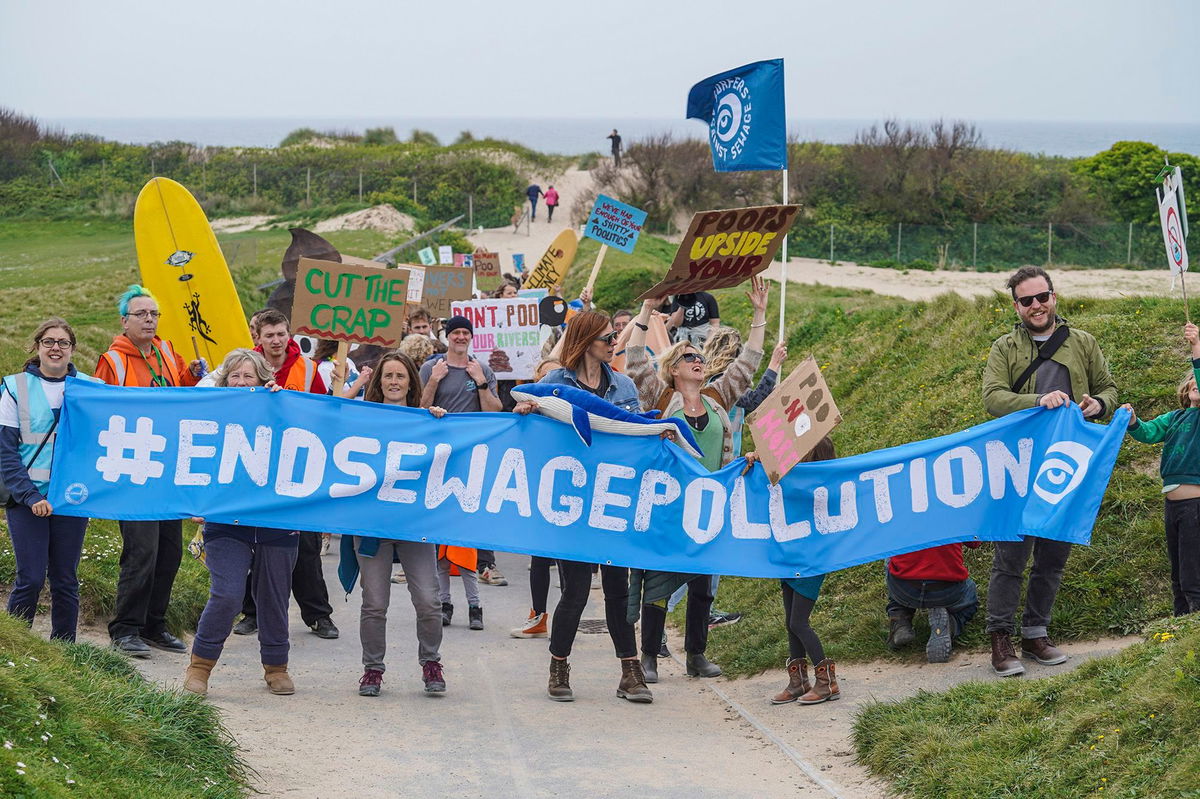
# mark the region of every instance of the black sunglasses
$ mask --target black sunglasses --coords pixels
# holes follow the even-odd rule
[[[701,364],[705,363],[704,356],[698,353],[690,352],[682,355],[679,360],[690,363],[697,362]]]
[[[1051,290],[1032,295],[1017,297],[1014,298],[1021,306],[1027,308],[1031,306],[1035,299],[1040,304],[1046,304],[1053,294]]]
[[[603,336],[595,337],[595,341],[602,342],[606,344],[612,344],[617,338],[619,334],[615,331]]]

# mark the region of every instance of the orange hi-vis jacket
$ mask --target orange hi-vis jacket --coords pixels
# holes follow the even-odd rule
[[[275,372],[275,382],[281,387],[285,389],[318,394],[327,394],[326,387],[314,362],[300,353],[299,345],[294,341],[289,341],[284,362],[281,368]],[[263,353],[262,347],[256,347],[256,351]]]
[[[199,379],[192,374],[183,358],[176,352],[170,342],[156,337],[152,340],[152,350],[149,356],[144,355],[125,334],[116,335],[108,351],[101,355],[95,371],[95,377],[111,385],[144,387],[163,386],[195,386]]]

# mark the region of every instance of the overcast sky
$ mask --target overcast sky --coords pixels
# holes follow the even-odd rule
[[[0,104],[41,117],[642,117],[681,118],[688,86],[703,77],[749,61],[784,56],[789,118],[949,118],[1013,120],[1200,122],[1200,100],[1193,47],[1200,29],[1200,1],[1087,0],[921,1],[871,0],[641,0],[637,2],[430,0],[221,0],[137,2],[130,0],[0,0]]]

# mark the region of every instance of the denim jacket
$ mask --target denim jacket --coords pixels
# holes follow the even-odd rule
[[[609,365],[602,363],[601,367],[608,378],[608,387],[605,393],[604,399],[614,405],[628,412],[635,413],[641,413],[641,408],[637,388],[629,377],[612,369]],[[550,384],[562,384],[582,388],[579,382],[575,371],[564,367],[551,371],[538,382]]]

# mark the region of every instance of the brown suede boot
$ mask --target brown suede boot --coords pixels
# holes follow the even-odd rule
[[[216,665],[217,661],[199,657],[192,653],[190,663],[185,672],[184,678],[183,689],[192,693],[202,696],[207,696],[208,682],[212,668]]]
[[[840,699],[840,690],[836,678],[836,663],[832,660],[827,658],[818,663],[815,669],[815,679],[812,689],[806,693],[797,700],[800,704],[809,705]]]
[[[550,663],[550,673],[548,687],[548,697],[555,701],[566,702],[574,701],[574,696],[569,681],[570,666],[566,659],[559,659],[552,657]]]
[[[1033,639],[1022,638],[1022,651],[1025,656],[1034,658],[1040,665],[1059,665],[1067,660],[1068,656],[1052,644],[1049,638],[1044,636]]]
[[[806,658],[795,658],[787,660],[787,669],[789,680],[787,687],[772,697],[771,703],[776,705],[793,702],[809,692],[811,688],[808,672],[808,664]]]
[[[1025,670],[1021,662],[1017,657],[1009,634],[1001,631],[994,631],[990,633],[992,650],[992,667],[996,674],[1003,677],[1023,675]]]
[[[617,696],[636,703],[652,703],[653,695],[647,685],[640,661],[635,657],[634,659],[621,659],[622,676],[616,691]]]
[[[270,665],[264,664],[264,678],[272,694],[281,695],[292,695],[295,691],[294,684],[288,673],[287,663],[278,665]]]

